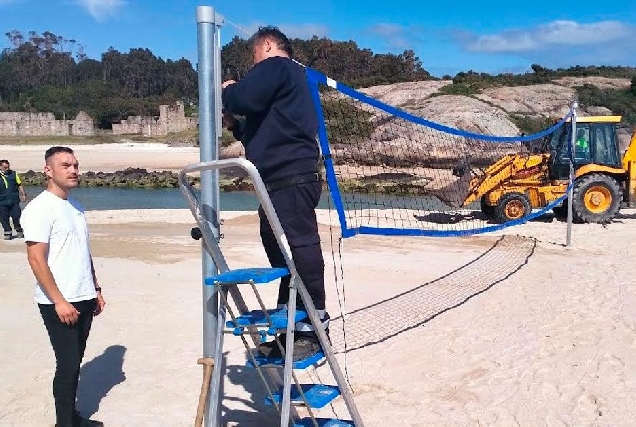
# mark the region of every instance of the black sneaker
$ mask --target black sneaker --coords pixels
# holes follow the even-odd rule
[[[24,235],[23,231],[20,231],[16,232],[16,234],[15,238],[20,239],[24,238]]]
[[[12,234],[10,233],[5,233],[4,236],[4,240],[12,240],[13,238]]]

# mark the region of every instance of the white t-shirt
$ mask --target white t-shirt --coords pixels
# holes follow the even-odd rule
[[[48,243],[47,262],[60,292],[68,302],[76,302],[96,298],[96,292],[92,273],[88,230],[83,208],[78,202],[71,197],[65,200],[46,190],[32,200],[24,209],[21,216],[21,224],[23,228],[25,241]],[[52,302],[43,290],[39,283],[36,283],[35,296],[36,302],[40,304],[52,304]]]

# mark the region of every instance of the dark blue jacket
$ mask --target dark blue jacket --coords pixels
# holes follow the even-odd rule
[[[255,64],[241,80],[225,88],[222,93],[223,109],[227,113],[246,117],[234,131],[234,136],[242,142],[245,148],[246,156],[257,168],[264,182],[270,182],[296,175],[317,172],[320,152],[316,138],[318,127],[317,118],[303,68],[287,57],[272,57]]]
[[[0,173],[0,205],[12,205],[19,202],[19,192],[18,188],[21,183],[20,179],[16,172],[10,169],[7,173]]]

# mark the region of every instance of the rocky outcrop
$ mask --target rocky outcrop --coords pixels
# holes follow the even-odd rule
[[[631,85],[630,79],[600,77],[565,77],[555,80],[550,84],[488,88],[473,96],[433,96],[453,81],[428,81],[401,83],[389,85],[383,85],[362,89],[360,91],[385,103],[413,113],[428,120],[469,131],[482,131],[491,135],[506,136],[517,135],[519,130],[510,118],[511,114],[527,115],[532,117],[559,118],[565,115],[576,96],[574,87],[589,84],[602,88],[625,89]],[[593,115],[612,114],[607,108],[595,106],[586,106],[578,111],[580,115]]]
[[[537,85],[491,88],[486,89],[481,93],[474,96],[483,101],[491,107],[495,107],[505,113],[519,114],[557,118],[563,117],[569,110],[570,106],[575,98],[575,90],[568,87],[552,84],[541,84]]]
[[[360,89],[359,91],[374,98],[378,99],[385,103],[393,106],[408,107],[416,107],[432,95],[438,92],[445,86],[452,84],[452,80],[443,80],[441,81],[432,81],[410,82],[397,83],[388,85],[381,85]]]
[[[505,109],[495,108],[482,100],[458,95],[444,95],[431,98],[412,109],[418,115],[447,126],[475,133],[502,136],[508,136],[519,135],[520,131],[511,120]]]
[[[564,77],[553,80],[554,83],[565,86],[570,87],[582,86],[586,84],[594,85],[602,89],[625,89],[630,87],[631,83],[631,79],[621,78],[612,78],[597,76],[590,76],[588,77]]]
[[[127,188],[176,188],[179,186],[178,181],[178,174],[168,171],[149,171],[145,169],[137,168],[128,168],[124,170],[110,173],[102,172],[87,172],[80,175],[80,187],[104,187]],[[253,189],[252,184],[241,176],[237,176],[230,171],[229,173],[221,174],[219,184],[222,191],[249,191]],[[44,173],[30,170],[20,175],[25,186],[46,186],[46,177]],[[200,179],[198,176],[189,176],[189,183],[196,188],[199,187]]]
[[[342,186],[361,192],[376,192],[390,194],[431,194],[453,206],[459,206],[471,176],[481,175],[484,169],[506,155],[527,152],[521,143],[492,143],[477,138],[460,136],[441,130],[434,125],[425,125],[380,110],[363,102],[352,102],[348,96],[332,90],[324,93],[323,104],[335,170]],[[499,136],[519,136],[521,131],[515,122],[521,117],[539,120],[544,123],[561,118],[567,114],[576,96],[576,86],[591,84],[604,88],[624,88],[630,85],[629,79],[589,78],[563,78],[549,84],[490,88],[469,96],[440,94],[439,90],[453,83],[449,81],[422,81],[370,87],[359,91],[382,102],[435,124],[476,134]],[[579,106],[579,116],[613,114],[607,108],[598,106]],[[619,129],[619,139],[623,151],[630,140],[631,129]],[[461,164],[469,165],[472,173],[465,175],[452,173]]]
[[[453,81],[427,81],[402,83],[365,88],[360,91],[380,101],[432,122],[472,133],[500,136],[515,136],[521,133],[513,118],[523,116],[535,119],[558,119],[567,114],[576,96],[575,87],[590,84],[603,88],[624,89],[631,84],[630,80],[601,77],[565,77],[548,84],[488,88],[472,96],[452,95],[440,95],[439,91],[446,86],[451,85]],[[356,107],[370,114],[373,131],[368,137],[361,137],[353,131],[348,139],[357,141],[355,150],[347,141],[347,145],[333,144],[333,150],[337,154],[346,152],[352,162],[363,165],[375,165],[384,164],[395,165],[415,162],[422,167],[446,167],[470,153],[473,162],[486,163],[493,157],[488,151],[489,144],[483,145],[483,152],[477,152],[473,140],[433,131],[426,127],[415,125],[395,116],[390,116],[362,103],[356,103]],[[608,108],[597,106],[579,106],[579,116],[613,114]],[[632,131],[626,127],[619,127],[619,139],[622,151],[627,147]],[[344,97],[332,93],[334,100],[341,101]],[[518,145],[509,147],[513,151],[520,149]]]

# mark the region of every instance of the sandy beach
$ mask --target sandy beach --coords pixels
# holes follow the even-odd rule
[[[636,414],[636,284],[631,275],[631,255],[636,256],[636,210],[626,210],[609,226],[574,224],[572,247],[565,248],[566,223],[541,219],[491,234],[458,238],[357,236],[341,241],[335,212],[319,211],[326,270],[327,307],[332,317],[331,336],[335,350],[352,388],[356,403],[366,426],[633,426]],[[188,210],[87,211],[97,272],[107,303],[106,311],[95,320],[80,378],[79,409],[110,426],[192,426],[200,388],[201,368],[196,362],[201,353],[201,248],[189,235],[194,222]],[[50,383],[54,372],[54,357],[33,298],[33,277],[26,261],[23,241],[0,242],[0,299],[4,309],[0,315],[0,426],[52,426],[55,419]],[[228,335],[224,346],[227,369],[223,407],[225,426],[277,426],[274,412],[263,403],[265,393],[255,372],[245,367],[245,352],[240,339]],[[222,248],[231,268],[268,265],[260,244],[256,212],[222,212]],[[131,151],[110,153],[105,149],[78,154],[83,170],[97,170],[130,161]],[[184,154],[180,165],[170,153],[150,157],[158,168],[179,167],[198,159],[198,154]],[[26,168],[32,152],[16,150],[7,154],[18,171]],[[348,418],[341,398],[317,413]],[[303,372],[301,379],[319,378],[332,382],[325,366]],[[262,287],[266,303],[275,304],[277,284]]]
[[[129,167],[144,168],[150,171],[161,170],[180,171],[186,164],[199,162],[199,147],[170,147],[162,143],[149,143],[123,142],[114,144],[80,145],[69,145],[75,152],[80,164],[80,171],[107,172],[112,172],[125,169]],[[20,172],[25,172],[29,170],[41,171],[44,164],[44,153],[51,145],[0,145],[0,157],[9,159],[13,170]]]

